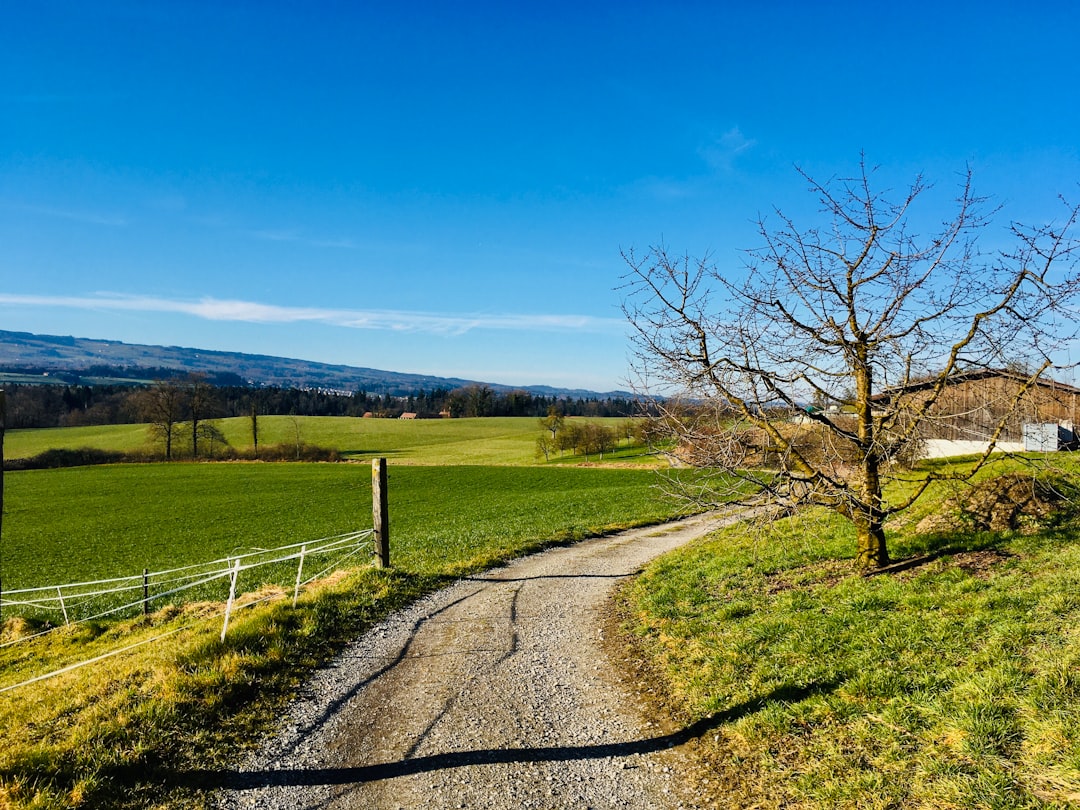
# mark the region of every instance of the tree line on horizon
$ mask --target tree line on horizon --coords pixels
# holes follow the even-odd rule
[[[635,415],[638,405],[629,398],[601,397],[593,399],[546,396],[523,390],[497,391],[486,385],[419,390],[405,397],[357,391],[351,394],[312,389],[218,385],[196,374],[184,379],[162,380],[151,386],[76,384],[71,385],[22,383],[2,385],[7,397],[7,428],[12,429],[48,428],[140,423],[152,421],[147,412],[147,391],[172,386],[182,395],[198,382],[203,418],[249,417],[253,411],[261,415],[336,416],[399,418],[404,414],[415,414],[415,418],[516,416],[523,417],[545,417],[553,408],[568,416],[618,417]],[[183,396],[178,397],[178,407],[184,412]]]

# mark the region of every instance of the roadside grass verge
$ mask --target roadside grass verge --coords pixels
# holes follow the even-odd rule
[[[206,790],[264,732],[307,675],[380,617],[455,578],[545,546],[674,517],[677,508],[660,495],[648,471],[566,468],[390,467],[392,569],[384,572],[362,567],[334,574],[305,593],[293,611],[290,588],[251,581],[244,589],[265,601],[235,613],[222,643],[220,602],[162,607],[147,618],[75,625],[27,643],[0,649],[0,688],[143,641],[154,640],[119,656],[0,694],[0,806],[39,808],[82,807],[206,807]],[[177,563],[244,546],[291,542],[351,529],[370,519],[370,469],[346,464],[160,465],[24,472],[7,475],[11,512],[5,520],[4,582],[19,560],[19,578],[40,581],[44,570],[60,571],[67,560],[103,575],[145,566],[143,553],[153,551]],[[4,622],[5,638],[34,629],[15,618]]]
[[[1075,517],[1015,531],[915,535],[913,517],[889,537],[894,559],[923,555],[911,568],[864,578],[853,569],[854,535],[842,519],[815,511],[754,533],[736,526],[659,560],[619,596],[625,625],[671,707],[689,723],[714,718],[701,744],[713,762],[720,791],[733,807],[1058,807],[1080,805],[1080,545]],[[951,491],[941,487],[919,508],[922,516],[947,508]]]
[[[4,653],[4,675],[17,677],[76,656],[90,658],[142,640],[150,643],[105,661],[0,695],[0,725],[6,730],[0,743],[0,806],[18,808],[161,808],[209,806],[206,788],[214,786],[210,774],[226,772],[244,748],[257,742],[307,674],[379,618],[438,585],[441,578],[367,569],[329,578],[303,596],[294,610],[287,598],[236,612],[224,642],[220,642],[220,605],[201,604],[160,610],[148,618],[106,625],[77,626]]]

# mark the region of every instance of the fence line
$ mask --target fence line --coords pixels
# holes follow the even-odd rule
[[[232,578],[233,589],[239,573],[294,560],[299,561],[294,592],[294,604],[300,588],[319,578],[343,562],[371,548],[363,542],[375,533],[369,529],[268,549],[262,549],[208,562],[135,575],[75,583],[18,589],[5,592],[0,597],[0,608],[18,606],[46,613],[63,614],[65,624],[87,622],[134,610],[173,595],[212,583],[223,578]],[[101,599],[132,591],[139,592],[139,597],[72,620],[69,616]],[[317,556],[335,554],[335,561],[315,575],[301,581],[303,561]],[[59,628],[52,627],[35,634],[1,643],[2,648],[37,638]],[[166,589],[150,593],[149,585]],[[94,590],[84,590],[99,585],[110,586]],[[12,599],[13,594],[22,598]]]
[[[294,559],[300,559],[294,591],[294,608],[299,589],[324,576],[347,560],[372,549],[361,541],[373,536],[373,530],[365,530],[323,539],[329,541],[324,545],[310,549],[311,542],[288,545],[275,549],[241,555],[231,558],[232,565],[221,571],[216,571],[195,583],[163,593],[155,594],[153,598],[160,598],[225,576],[234,577],[243,571],[256,569],[262,566]],[[77,662],[5,687],[0,687],[1,694],[66,673],[113,657],[204,623],[224,614],[221,641],[225,639],[230,613],[279,597],[279,593],[266,595],[239,602],[235,602],[235,579],[232,579],[229,600],[224,609],[188,622],[181,626],[83,661]],[[302,563],[304,559],[322,553],[348,549],[351,543],[352,548],[317,573],[301,581]],[[243,566],[240,560],[263,554],[298,548],[299,552]],[[43,636],[60,628],[52,627],[38,633],[0,644],[1,648]],[[77,622],[84,622],[141,605],[143,599]],[[44,586],[40,588],[22,589],[22,593],[48,590],[65,586]],[[174,573],[199,567],[195,565],[172,570],[164,573]],[[114,578],[106,582],[119,582],[130,578]],[[210,564],[231,561],[227,558]],[[180,577],[171,581],[176,581],[192,577]],[[106,591],[131,590],[127,588]],[[24,604],[14,602],[5,604]]]
[[[55,670],[35,676],[21,682],[0,688],[0,694],[51,678],[113,657],[134,649],[206,623],[220,615],[224,611],[217,611],[207,616],[204,616],[152,637],[102,654],[93,658],[77,662]],[[359,547],[343,558],[300,583],[301,588],[323,576],[346,559],[362,552]],[[233,610],[241,610],[273,599],[276,595],[270,594],[233,605]],[[50,632],[56,628],[50,629],[21,640],[35,638]]]
[[[373,534],[373,529],[364,530],[333,535],[313,541],[307,541],[266,549],[260,549],[242,554],[229,556],[202,563],[197,563],[156,572],[150,572],[150,576],[160,576],[192,570],[211,565],[224,564],[230,567],[237,558],[243,559],[291,549],[298,549],[308,544],[326,542],[332,545],[334,541],[347,542]],[[53,590],[57,587],[70,588],[142,580],[143,574],[132,575],[66,584],[39,586],[30,588],[5,590],[3,595],[6,603],[6,597],[12,594],[28,593]]]
[[[144,645],[162,639],[186,629],[193,625],[186,626],[173,629],[164,633],[103,654],[87,660],[77,662],[66,667],[36,676],[19,683],[0,688],[0,693],[4,693],[15,689],[48,679],[115,656]]]
[[[373,561],[380,568],[389,566],[389,526],[386,487],[386,459],[372,460],[373,486],[373,528],[269,549],[262,549],[217,560],[150,573],[145,567],[141,574],[63,585],[52,585],[6,591],[0,585],[0,616],[5,605],[28,607],[41,612],[57,611],[53,604],[58,604],[66,626],[71,624],[69,612],[92,604],[93,600],[141,589],[141,598],[76,620],[77,624],[128,611],[141,606],[144,616],[148,613],[149,602],[208,584],[224,576],[231,577],[220,640],[225,641],[230,612],[277,598],[279,594],[269,593],[236,605],[236,585],[241,572],[298,559],[292,604],[296,606],[299,590],[365,550],[364,539],[374,538]],[[149,638],[17,683],[0,688],[3,693],[96,663],[194,627],[210,618],[204,616]],[[345,551],[317,574],[302,581],[305,558]],[[39,632],[0,644],[4,648],[44,636],[60,628],[48,626]],[[4,392],[0,389],[0,459],[2,463],[6,412]],[[0,462],[0,520],[3,513],[3,466]],[[175,586],[151,595],[150,585],[153,576],[158,587]],[[22,598],[11,600],[12,594]],[[225,569],[212,568],[223,564]],[[257,562],[243,562],[259,558]]]

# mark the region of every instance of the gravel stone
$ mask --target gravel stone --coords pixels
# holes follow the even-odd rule
[[[526,557],[476,576],[467,577],[391,616],[362,637],[311,679],[280,723],[278,732],[243,764],[216,797],[220,810],[307,810],[317,808],[612,808],[644,810],[706,806],[699,774],[687,753],[644,716],[639,700],[625,692],[616,666],[603,652],[603,606],[619,581],[637,573],[646,562],[738,517],[710,515],[592,540]]]

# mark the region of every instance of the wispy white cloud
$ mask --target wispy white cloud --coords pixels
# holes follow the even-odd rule
[[[740,128],[736,126],[726,132],[717,139],[700,150],[703,158],[715,170],[730,170],[733,162],[737,157],[751,149],[757,144],[756,140],[747,138],[743,133]]]
[[[115,213],[68,209],[16,202],[2,202],[0,204],[6,209],[50,217],[71,220],[90,224],[117,227],[122,227],[129,224],[128,217]]]
[[[623,330],[626,324],[620,319],[568,314],[525,314],[503,313],[454,314],[389,310],[362,310],[283,306],[253,302],[206,297],[196,300],[178,300],[155,297],[106,294],[83,296],[58,296],[24,295],[0,293],[0,305],[63,308],[97,311],[116,311],[172,313],[187,315],[208,320],[256,323],[321,323],[345,328],[458,335],[477,330],[530,331],[553,332],[565,331],[610,332]]]
[[[719,140],[719,144],[732,155],[737,155],[751,148],[756,145],[756,140],[746,138],[739,127],[734,127],[723,135]]]
[[[244,231],[247,236],[263,241],[290,242],[299,241],[300,237],[298,232],[294,230],[257,229]]]
[[[260,229],[243,231],[245,234],[256,239],[266,241],[298,243],[316,247],[354,249],[358,246],[350,238],[324,238],[307,236],[295,229]]]
[[[668,177],[648,176],[640,178],[629,187],[633,193],[666,203],[677,202],[710,193],[717,177],[730,173],[733,169],[737,158],[755,147],[758,141],[749,138],[736,126],[697,149],[697,155],[708,165],[708,172],[694,173],[681,177]]]
[[[693,197],[698,193],[700,184],[695,180],[683,180],[655,177],[647,177],[641,179],[634,184],[635,190],[643,196],[665,202],[677,201]]]

